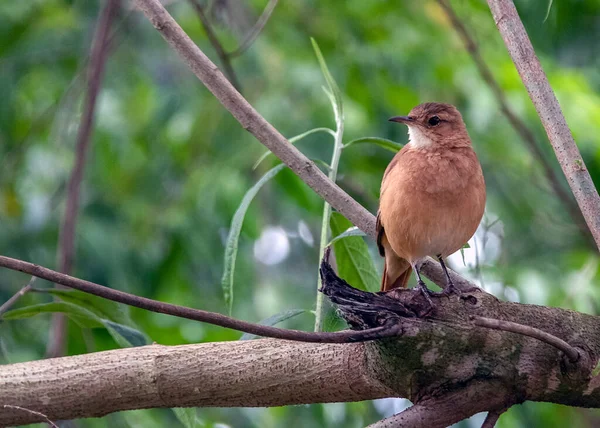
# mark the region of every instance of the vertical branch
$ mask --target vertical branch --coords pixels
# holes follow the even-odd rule
[[[521,119],[510,108],[504,93],[489,67],[483,58],[476,42],[456,13],[452,8],[450,0],[438,0],[438,2],[450,20],[454,28],[461,38],[466,49],[471,56],[480,74],[495,96],[503,114],[514,129],[520,136],[532,155],[541,163],[544,172],[551,187],[568,211],[572,220],[578,227],[585,238],[590,237],[590,232],[575,201],[565,188],[560,178],[546,157],[539,143],[533,133]]]
[[[553,91],[542,68],[512,0],[487,0],[497,27],[542,122],[560,165],[595,241],[600,249],[600,198],[575,142]]]
[[[329,94],[331,99],[336,121],[336,129],[334,139],[334,144],[330,169],[328,176],[331,181],[335,183],[340,159],[343,148],[342,138],[343,138],[344,127],[343,114],[332,94]],[[332,209],[329,203],[325,200],[322,218],[322,223],[320,239],[320,247],[319,260],[323,260],[324,255],[328,240],[328,232]],[[325,317],[324,293],[317,292],[316,297],[316,306],[315,331],[319,332],[323,330],[323,324]],[[319,274],[317,284],[317,289],[321,290],[321,278]]]
[[[67,186],[67,195],[65,211],[59,237],[58,254],[58,263],[60,272],[68,274],[72,271],[75,242],[75,236],[81,184],[83,177],[86,159],[89,148],[94,119],[97,98],[101,84],[110,43],[108,43],[111,24],[120,0],[107,0],[97,25],[93,40],[87,77],[87,90],[84,103],[84,108],[76,139],[75,162]],[[57,314],[53,317],[52,328],[52,334],[47,349],[47,355],[51,357],[64,354],[66,343],[66,320],[64,315]]]
[[[196,12],[211,44],[215,50],[219,58],[225,72],[229,80],[236,89],[241,92],[241,87],[239,81],[231,63],[230,56],[225,51],[217,37],[207,16],[206,15],[202,6],[197,0],[189,0],[189,2]]]

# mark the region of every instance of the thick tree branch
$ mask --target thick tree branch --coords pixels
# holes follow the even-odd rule
[[[439,5],[443,8],[474,62],[480,74],[495,96],[502,112],[508,121],[521,138],[531,153],[540,163],[551,187],[568,211],[573,221],[586,238],[590,238],[590,232],[578,207],[572,197],[564,187],[563,183],[548,160],[533,133],[510,107],[503,91],[493,74],[492,71],[483,58],[478,45],[452,7],[450,0],[438,0]]]
[[[560,309],[502,302],[481,290],[459,296],[433,298],[436,305],[431,319],[419,319],[406,312],[420,293],[404,289],[388,293],[368,293],[350,289],[337,277],[340,286],[327,292],[350,324],[356,327],[367,327],[394,319],[402,336],[358,344],[311,344],[267,339],[170,347],[156,345],[25,363],[0,366],[0,403],[26,408],[52,419],[98,416],[120,410],[151,407],[226,406],[277,406],[289,404],[354,401],[385,397],[406,397],[415,404],[407,411],[379,423],[374,426],[443,427],[482,411],[496,412],[526,400],[545,401],[575,406],[600,407],[600,381],[592,373],[600,354],[600,318]],[[576,365],[567,364],[559,351],[532,337],[473,326],[471,317],[483,314],[546,330],[550,334],[577,345],[582,356]],[[40,415],[0,407],[0,426],[43,420]]]
[[[540,118],[565,176],[597,245],[600,249],[600,198],[575,142],[553,91],[542,68],[512,0],[487,0],[497,27],[503,39]]]
[[[392,392],[368,375],[362,344],[310,344],[269,339],[167,347],[159,345],[146,346],[24,363],[0,366],[0,403],[24,407],[41,413],[52,420],[102,416],[115,411],[155,407],[274,406],[296,404],[355,401],[389,396]],[[0,427],[44,420],[40,415],[0,406]]]
[[[68,274],[72,272],[75,242],[75,235],[79,205],[80,189],[83,178],[87,154],[89,150],[96,106],[96,101],[101,85],[110,46],[109,40],[111,24],[118,8],[120,0],[107,0],[106,4],[99,19],[93,41],[90,57],[87,80],[87,88],[83,112],[76,139],[75,162],[67,186],[67,196],[64,216],[60,231],[58,250],[58,265],[61,272]],[[49,357],[64,355],[66,343],[66,318],[61,314],[54,314],[51,330],[52,334],[46,352]]]

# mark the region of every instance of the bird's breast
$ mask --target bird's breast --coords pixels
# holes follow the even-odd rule
[[[473,235],[482,217],[485,206],[485,185],[480,165],[473,150],[469,148],[436,152],[420,150],[411,150],[399,154],[386,173],[382,185],[380,204],[380,217],[388,240],[393,249],[398,255],[411,261],[430,255],[434,256],[438,254],[446,256],[460,249]]]

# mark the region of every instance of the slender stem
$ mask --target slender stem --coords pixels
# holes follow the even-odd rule
[[[335,184],[340,158],[344,147],[342,142],[344,127],[343,113],[339,111],[337,103],[332,99],[332,103],[336,120],[336,129],[334,139],[334,144],[328,177]],[[324,203],[320,239],[319,261],[323,259],[325,248],[328,243],[329,224],[331,215],[331,205],[327,202]],[[326,313],[326,307],[324,304],[324,297],[323,293],[317,292],[316,303],[315,331],[319,332],[323,330],[323,324]],[[317,290],[320,290],[322,284],[320,275],[318,275]],[[331,99],[334,95],[328,94]]]
[[[72,271],[74,254],[77,219],[79,208],[80,189],[84,174],[87,154],[89,150],[95,115],[97,97],[99,93],[107,59],[108,59],[110,31],[113,19],[119,6],[120,0],[108,0],[98,20],[91,50],[88,72],[87,90],[83,113],[77,135],[76,142],[75,162],[67,186],[67,196],[64,216],[60,231],[58,250],[58,263],[60,271],[67,274]],[[66,345],[66,319],[63,314],[55,314],[52,320],[51,337],[46,350],[47,355],[51,357],[59,356],[64,354]]]
[[[600,248],[600,198],[571,133],[559,104],[546,76],[512,0],[487,0],[497,27],[504,41],[510,55],[535,107],[548,136],[560,165],[598,248]]]
[[[44,414],[43,413],[26,408],[20,406],[5,404],[1,406],[5,409],[13,409],[28,413],[37,417],[42,421],[46,422],[50,427],[55,428],[60,428]]]
[[[269,0],[269,2],[265,8],[263,12],[257,21],[244,40],[237,49],[228,53],[228,57],[231,58],[242,55],[253,43],[260,34],[266,24],[270,18],[276,6],[277,6],[278,0]]]
[[[205,13],[202,5],[196,0],[189,0],[189,2],[196,12],[206,33],[209,40],[221,62],[228,78],[235,88],[239,91],[241,91],[241,86],[230,60],[230,56],[226,53],[215,32],[208,18]]]
[[[473,321],[475,325],[482,327],[515,333],[531,337],[544,342],[556,348],[564,353],[568,357],[571,362],[575,363],[580,359],[580,355],[577,349],[558,337],[543,331],[534,327],[529,326],[508,321],[481,317],[474,317]]]
[[[38,265],[0,255],[0,266],[21,272],[113,301],[125,304],[154,312],[212,324],[259,336],[314,343],[345,343],[366,341],[401,335],[401,326],[397,321],[389,322],[379,327],[357,331],[353,330],[348,330],[337,332],[322,332],[318,333],[284,329],[243,321],[217,313],[170,304],[127,293],[57,272]]]
[[[32,276],[29,282],[3,304],[0,307],[0,316],[6,312],[17,300],[32,289],[32,286],[36,278]]]

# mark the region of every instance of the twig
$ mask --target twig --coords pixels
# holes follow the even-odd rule
[[[226,53],[215,32],[210,21],[206,15],[202,6],[197,0],[188,0],[189,2],[196,12],[211,44],[216,52],[230,81],[237,90],[241,92],[241,87],[239,81],[231,63],[230,55]]]
[[[25,294],[31,290],[36,277],[32,277],[29,282],[3,304],[0,307],[0,316],[6,312],[15,302]]]
[[[508,321],[481,317],[473,317],[473,321],[475,325],[482,327],[515,333],[535,338],[552,346],[563,352],[573,364],[580,359],[580,355],[577,349],[558,337],[543,331],[534,327],[529,326]]]
[[[560,106],[537,57],[512,0],[488,0],[488,4],[498,29],[541,120],[560,165],[595,241],[600,249],[600,198],[562,113]]]
[[[212,324],[264,337],[269,337],[288,340],[316,343],[345,343],[367,341],[388,337],[397,336],[401,333],[401,326],[396,322],[388,322],[379,327],[357,331],[350,330],[338,332],[326,332],[316,333],[293,330],[288,330],[239,320],[217,313],[190,308],[161,302],[127,293],[66,275],[34,264],[0,255],[0,266],[32,275],[49,281],[117,302],[155,312]]]
[[[481,427],[482,428],[494,428],[498,420],[502,413],[503,413],[508,409],[504,408],[503,409],[494,411],[489,411]]]
[[[278,0],[269,0],[269,2],[263,11],[261,15],[253,27],[242,42],[238,48],[232,51],[227,54],[229,58],[233,58],[242,55],[252,44],[260,34],[266,24],[270,18],[276,6],[277,6]]]
[[[3,408],[20,410],[32,414],[41,418],[49,425],[54,428],[59,428],[55,423],[50,420],[47,416],[40,412],[39,412],[19,406],[4,404]]]
[[[96,101],[100,88],[110,43],[108,43],[111,24],[119,4],[119,0],[108,0],[99,18],[93,41],[89,65],[87,90],[83,113],[76,140],[76,146],[75,163],[67,185],[67,195],[65,212],[59,238],[58,260],[59,270],[64,273],[71,273],[73,264],[76,225],[79,206],[80,189],[84,171],[86,158],[90,143],[95,113]],[[51,339],[48,344],[47,351],[48,356],[64,355],[66,320],[63,314],[56,314],[53,318]]]
[[[533,156],[540,162],[552,189],[567,209],[572,219],[586,239],[590,236],[590,232],[576,203],[564,187],[559,177],[548,160],[533,133],[521,119],[510,108],[505,95],[502,89],[481,54],[478,45],[456,13],[453,9],[449,0],[438,0],[438,2],[449,18],[472,58],[480,74],[494,94],[500,106],[501,111],[511,125],[520,136]]]

